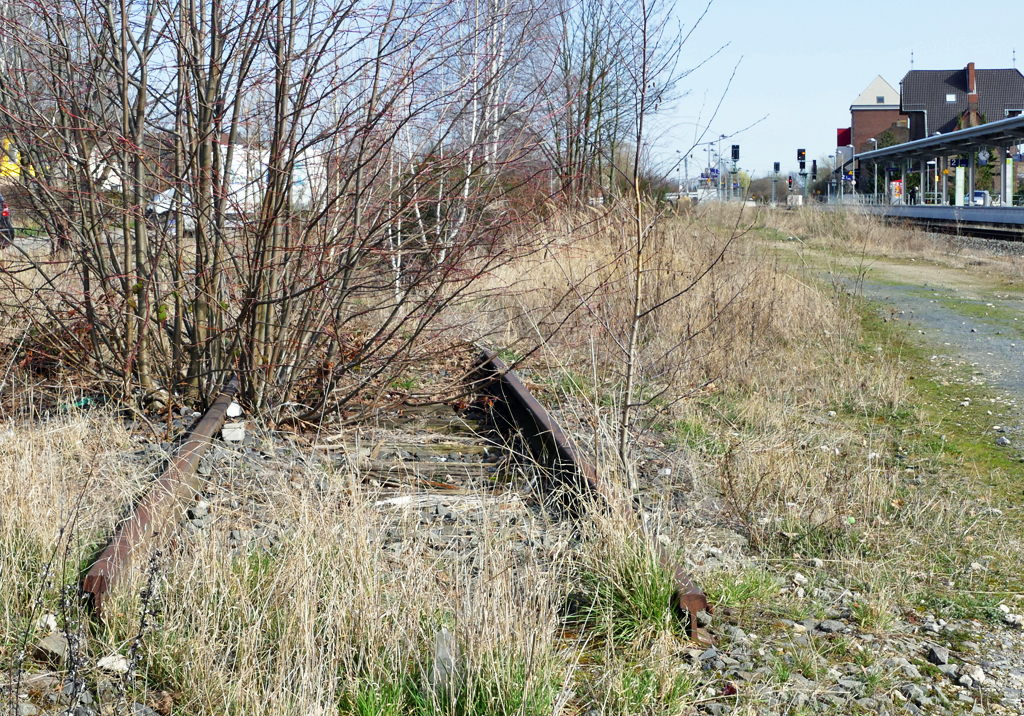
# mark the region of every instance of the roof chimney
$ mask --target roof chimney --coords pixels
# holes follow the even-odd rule
[[[968,107],[966,112],[962,116],[962,124],[963,128],[978,126],[981,124],[979,108],[979,99],[977,91],[975,65],[972,61],[967,66],[965,70],[967,78],[968,102]]]

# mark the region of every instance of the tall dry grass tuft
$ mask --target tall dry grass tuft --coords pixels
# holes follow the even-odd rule
[[[273,521],[291,526],[287,536],[271,550],[229,550],[227,524],[186,544],[166,562],[161,593],[157,596],[160,625],[146,640],[141,667],[148,683],[180,695],[180,706],[185,713],[363,713],[482,714],[549,713],[560,689],[565,667],[553,646],[563,586],[558,565],[542,564],[518,549],[508,530],[482,531],[484,538],[468,559],[440,554],[426,545],[426,532],[417,530],[414,514],[387,512],[357,498],[340,503],[307,493],[278,496]],[[131,622],[117,619],[103,637],[108,649],[119,649],[130,637]],[[128,615],[138,608],[136,595],[122,589],[110,610]],[[302,479],[334,480],[335,496],[353,487],[345,478],[313,472]],[[449,649],[452,659],[438,666],[438,649]],[[400,533],[406,542],[387,541]]]
[[[0,514],[0,655],[4,668],[18,670],[25,657],[27,648],[54,626],[73,642],[85,635],[87,616],[83,611],[77,587],[81,563],[98,548],[126,506],[139,491],[146,476],[142,471],[127,467],[122,456],[129,451],[129,438],[123,429],[106,415],[87,415],[73,412],[35,423],[7,423],[0,432],[0,492],[4,497],[4,508]],[[37,623],[44,614],[55,615],[56,621],[44,626]]]
[[[787,273],[747,234],[748,224],[742,220],[723,227],[713,212],[704,210],[684,215],[666,215],[654,226],[648,239],[640,354],[648,394],[668,391],[677,396],[694,387],[728,376],[741,382],[749,380],[760,353],[790,344],[822,325],[832,325],[841,319],[833,304]],[[542,228],[547,249],[512,263],[491,276],[493,288],[498,292],[503,322],[493,327],[522,353],[545,344],[545,355],[567,368],[583,373],[596,363],[602,380],[617,378],[626,348],[623,339],[631,319],[632,273],[625,257],[631,242],[629,214],[619,207],[603,214],[561,215]]]
[[[909,225],[890,225],[853,207],[833,210],[821,207],[809,207],[798,211],[776,210],[766,210],[760,213],[763,225],[781,232],[812,240],[816,245],[845,252],[897,257],[947,253],[955,247],[955,240],[923,232]]]

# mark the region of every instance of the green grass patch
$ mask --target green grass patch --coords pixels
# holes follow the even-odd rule
[[[959,539],[947,534],[932,534],[929,513],[923,512],[910,518],[924,544],[916,552],[934,574],[934,591],[943,593],[938,576],[945,570],[945,576],[965,589],[988,592],[1019,592],[1022,588],[1019,545],[1024,526],[1021,516],[1022,499],[1020,478],[1023,472],[1019,448],[998,446],[992,425],[1014,419],[997,396],[1006,392],[971,380],[975,371],[968,365],[938,365],[931,358],[940,351],[903,327],[882,322],[870,303],[860,305],[865,345],[870,350],[880,346],[891,358],[898,359],[913,391],[907,401],[911,411],[898,417],[893,453],[899,455],[898,467],[912,470],[905,480],[906,490],[920,491],[920,497],[962,506],[966,521]],[[986,600],[956,598],[951,602],[935,601],[952,615],[960,614],[982,619],[992,615]],[[978,573],[967,573],[971,561],[986,561],[987,569]],[[907,519],[899,514],[889,513],[893,519]],[[927,547],[929,541],[938,548]]]
[[[647,643],[665,630],[683,635],[685,626],[675,613],[672,605],[673,575],[663,567],[644,541],[629,535],[613,547],[608,555],[595,555],[593,559],[583,566],[578,575],[580,588],[570,599],[567,607],[566,624],[571,629],[589,632],[598,639],[609,639],[615,646],[624,646],[638,642]]]
[[[761,238],[767,241],[787,242],[793,240],[793,235],[771,227],[760,227],[755,230],[757,235]]]
[[[507,655],[495,654],[483,659],[483,663],[461,668],[446,685],[433,680],[432,673],[417,673],[417,667],[411,665],[411,673],[395,674],[379,679],[363,678],[344,692],[339,699],[338,713],[347,716],[488,716],[508,716],[524,714],[550,714],[558,691],[558,680],[539,663],[527,664],[518,660],[508,661]]]
[[[1018,338],[1024,337],[1024,324],[1019,321],[1021,311],[1012,308],[978,300],[947,298],[935,299],[945,308],[965,317],[1002,330]]]
[[[707,455],[723,455],[728,452],[729,444],[725,441],[720,439],[717,434],[710,429],[704,420],[693,418],[674,421],[664,435],[664,440],[669,447],[687,447],[691,449],[700,451]]]
[[[704,590],[713,604],[731,608],[741,608],[751,602],[759,602],[776,596],[780,587],[774,576],[765,569],[750,568],[737,572],[718,572],[708,576]]]
[[[909,460],[920,455],[939,458],[947,469],[958,469],[969,463],[972,473],[982,477],[1005,498],[1020,498],[1019,477],[1023,470],[1014,450],[996,446],[991,428],[998,416],[987,415],[997,391],[991,386],[972,383],[968,381],[946,386],[932,378],[939,370],[930,359],[936,352],[936,347],[919,342],[908,336],[903,328],[882,322],[869,303],[863,305],[861,312],[866,344],[879,346],[902,361],[906,374],[914,377],[912,403],[926,413],[927,419],[923,424],[905,414],[900,420]],[[961,374],[970,371],[969,367],[962,367]],[[967,400],[967,406],[960,405]]]
[[[674,673],[663,668],[651,668],[645,665],[640,666],[626,666],[613,681],[604,700],[607,705],[603,712],[611,716],[671,716],[685,712],[687,707],[692,701],[698,684],[692,675],[687,673]]]
[[[999,595],[979,594],[968,591],[957,591],[941,592],[934,589],[917,594],[915,600],[918,609],[933,614],[938,618],[959,620],[972,619],[988,623],[999,623],[1003,616],[998,607],[1003,598]]]

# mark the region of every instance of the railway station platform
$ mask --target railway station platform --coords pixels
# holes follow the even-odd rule
[[[867,214],[882,216],[891,221],[906,221],[925,228],[951,233],[1007,240],[1024,240],[1024,207],[1001,207],[921,205],[862,205],[856,209]]]

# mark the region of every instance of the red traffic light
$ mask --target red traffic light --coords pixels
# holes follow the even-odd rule
[[[789,189],[792,189],[793,185],[793,178],[791,177],[788,178],[788,183]]]

